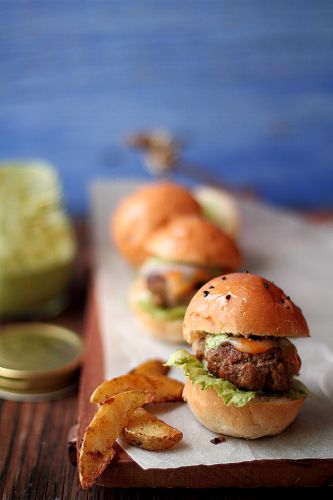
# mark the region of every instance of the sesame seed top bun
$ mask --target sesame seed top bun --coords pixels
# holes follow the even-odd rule
[[[199,216],[195,215],[183,215],[175,218],[166,225],[157,231],[153,233],[147,242],[146,249],[149,254],[155,256],[169,260],[199,265],[214,267],[220,267],[230,270],[234,270],[240,267],[242,263],[241,254],[234,240],[214,224]]]
[[[151,233],[169,221],[176,215],[186,214],[190,213],[201,214],[201,207],[188,190],[177,184],[169,182],[162,182],[144,186],[121,201],[112,218],[111,225],[111,230],[114,241],[119,250],[126,259],[131,263],[135,265],[140,265],[147,256],[144,246]]]
[[[214,278],[204,285],[193,297],[187,309],[184,320],[183,332],[185,340],[190,344],[204,332],[212,334],[225,333],[246,336],[252,335],[261,336],[290,337],[309,337],[308,327],[301,311],[281,289],[271,282],[259,276],[246,273],[234,273]]]

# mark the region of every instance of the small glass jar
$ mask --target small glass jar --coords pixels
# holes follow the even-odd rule
[[[72,226],[62,207],[62,195],[58,177],[54,169],[48,163],[39,161],[26,163],[0,163],[0,318],[40,318],[51,317],[59,313],[67,303],[67,291],[71,276],[72,266],[76,251],[76,243]]]

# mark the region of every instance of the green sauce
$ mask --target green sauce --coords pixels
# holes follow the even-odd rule
[[[15,314],[34,308],[49,300],[62,291],[69,281],[71,270],[71,265],[76,252],[76,244],[71,225],[61,206],[61,191],[56,173],[52,167],[46,163],[39,162],[24,164],[0,164],[0,315]]]
[[[186,311],[186,305],[180,305],[169,308],[162,308],[154,305],[148,300],[141,299],[137,303],[139,307],[150,314],[158,319],[169,321],[183,319]]]
[[[205,344],[205,348],[206,350],[215,349],[229,338],[229,336],[230,335],[222,333],[224,334],[219,334],[211,335],[207,334],[205,338],[206,340]]]

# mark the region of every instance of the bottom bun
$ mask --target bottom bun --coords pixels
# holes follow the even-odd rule
[[[187,378],[183,392],[183,396],[189,405],[192,412],[200,422],[202,424],[213,432],[239,438],[254,439],[266,436],[279,434],[281,432],[294,421],[304,402],[304,398],[298,399],[292,399],[285,397],[270,396],[264,397],[257,397],[242,407],[237,407],[233,405],[227,406],[221,397],[219,397],[214,389],[202,390],[199,385],[191,384],[193,383]]]
[[[161,319],[157,318],[148,312],[141,308],[137,301],[138,297],[142,291],[143,287],[143,283],[141,279],[135,280],[130,289],[129,296],[129,303],[137,319],[146,330],[155,337],[170,342],[184,342],[182,330],[183,330],[183,319],[169,320]]]

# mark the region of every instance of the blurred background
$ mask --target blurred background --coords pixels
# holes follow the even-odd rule
[[[53,2],[0,0],[0,158],[45,158],[58,168],[63,182],[67,204],[72,213],[85,213],[88,209],[87,185],[94,177],[147,176],[137,152],[124,147],[124,140],[133,132],[164,127],[184,143],[183,164],[191,166],[185,173],[181,168],[175,177],[182,181],[190,170],[204,172],[207,179],[251,189],[273,204],[302,209],[333,209],[333,2],[329,0],[230,1],[214,0],[146,0],[96,1],[70,0]]]

